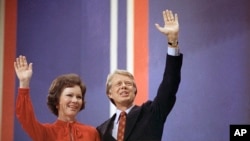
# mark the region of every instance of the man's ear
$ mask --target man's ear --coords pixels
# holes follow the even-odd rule
[[[137,88],[134,88],[134,93],[136,96],[137,92]]]
[[[110,92],[106,95],[110,98],[112,98],[112,94]]]

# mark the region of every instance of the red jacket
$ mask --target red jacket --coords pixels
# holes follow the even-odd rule
[[[34,141],[84,141],[100,141],[99,135],[95,127],[94,127],[77,122],[70,123],[59,120],[58,120],[51,124],[48,123],[44,124],[38,122],[34,114],[33,107],[30,99],[29,90],[28,88],[19,88],[18,90],[18,94],[16,104],[16,115],[19,121],[23,128],[29,135]]]

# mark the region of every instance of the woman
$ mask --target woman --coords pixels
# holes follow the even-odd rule
[[[100,141],[99,135],[95,127],[79,123],[76,119],[78,112],[84,109],[85,103],[84,98],[86,90],[85,86],[78,75],[74,74],[70,74],[62,75],[56,78],[52,83],[50,87],[47,102],[48,106],[52,112],[54,114],[59,118],[53,123],[41,124],[43,123],[38,122],[35,116],[29,94],[30,90],[29,86],[32,75],[32,63],[28,64],[25,56],[19,56],[14,63],[14,67],[19,81],[19,86],[17,99],[16,104],[16,115],[19,121],[24,129],[34,141],[83,141]]]

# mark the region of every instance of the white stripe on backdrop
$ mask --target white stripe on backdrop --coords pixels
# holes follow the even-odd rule
[[[118,0],[111,0],[110,3],[111,3],[110,8],[111,6],[110,13],[110,37],[110,72],[113,72],[116,68],[117,70],[118,62],[118,46],[118,21]],[[127,47],[127,57],[126,55],[127,63],[127,70],[133,73],[134,69],[133,67],[134,65],[134,19],[134,1],[132,0],[127,0],[127,35],[127,39],[126,43]],[[116,109],[114,105],[110,102],[110,116],[112,116],[115,112]]]
[[[117,69],[117,57],[118,35],[117,37],[118,26],[117,21],[118,23],[118,1],[116,0],[111,0],[110,13],[110,44],[110,72],[112,72],[116,69]],[[110,116],[112,116],[115,111],[115,109],[114,105],[110,102]]]

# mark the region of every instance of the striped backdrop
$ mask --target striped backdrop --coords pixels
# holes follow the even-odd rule
[[[249,70],[250,66],[249,29],[250,21],[249,0],[242,0],[238,3],[233,0],[222,0],[218,1],[202,0],[184,1],[162,0],[52,0],[0,0],[0,141],[32,141],[24,131],[15,116],[15,101],[17,86],[16,77],[13,68],[13,61],[17,55],[26,55],[33,64],[34,72],[31,85],[31,98],[37,119],[43,123],[53,122],[57,119],[48,109],[46,103],[47,92],[51,82],[56,76],[66,73],[75,73],[79,74],[87,86],[86,101],[86,108],[78,114],[78,121],[95,126],[99,125],[113,114],[114,109],[105,93],[105,85],[107,74],[116,69],[126,69],[133,73],[137,82],[138,90],[135,103],[139,105],[146,100],[154,98],[161,80],[164,67],[167,48],[165,37],[155,28],[154,23],[163,25],[162,10],[171,9],[178,13],[180,28],[180,50],[184,55],[182,71],[182,80],[178,91],[176,104],[167,119],[164,129],[162,140],[180,141],[184,140],[201,141],[229,141],[229,124],[250,124],[249,103],[250,79]]]
[[[119,67],[119,56],[124,54],[118,54],[118,45],[120,40],[118,40],[118,29],[122,29],[121,27],[119,28],[118,18],[125,15],[127,20],[124,33],[126,33],[126,44],[125,48],[126,56],[126,69],[134,74],[137,84],[138,88],[144,88],[140,92],[141,94],[136,97],[135,103],[140,104],[145,101],[148,97],[148,89],[147,91],[148,85],[148,21],[148,0],[135,0],[137,1],[131,0],[123,1],[124,4],[127,5],[125,8],[121,6],[119,8],[119,1],[115,0],[111,0],[111,4],[110,29],[110,69],[111,72]],[[113,115],[114,107],[111,103],[111,110],[110,115]],[[127,12],[122,16],[122,10]]]
[[[137,87],[141,87],[140,94],[136,98],[135,103],[139,105],[148,98],[148,32],[148,0],[130,0],[124,1],[114,0],[110,0],[110,59],[110,67],[109,68],[111,72],[119,68],[126,69],[133,73],[137,83]],[[0,99],[0,120],[1,130],[0,134],[1,140],[11,141],[14,140],[14,116],[15,88],[15,76],[13,68],[13,62],[16,56],[16,50],[17,44],[16,40],[17,32],[17,0],[1,0],[0,38],[1,42],[0,49],[1,60],[0,69],[0,81],[1,83],[0,88],[1,92]],[[110,102],[110,116],[114,113],[115,108]],[[118,19],[124,18],[125,23],[119,23]],[[118,26],[126,26],[124,27],[120,27]]]

